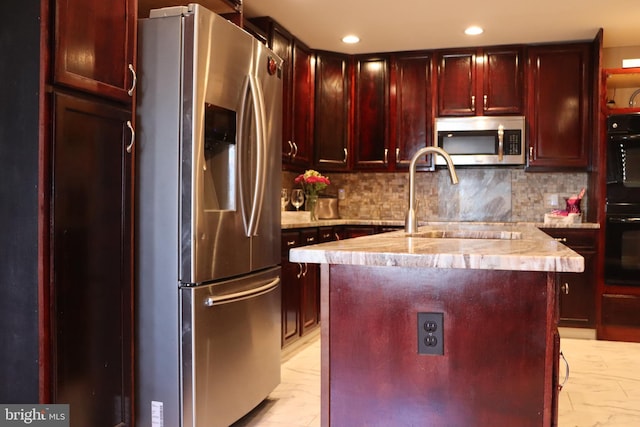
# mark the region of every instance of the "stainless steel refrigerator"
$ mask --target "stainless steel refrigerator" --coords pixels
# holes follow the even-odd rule
[[[137,115],[136,294],[136,379],[136,425],[140,427],[205,427],[228,426],[260,403],[280,382],[280,221],[279,190],[281,186],[281,59],[247,33],[221,17],[196,4],[155,10],[139,24],[139,63]]]

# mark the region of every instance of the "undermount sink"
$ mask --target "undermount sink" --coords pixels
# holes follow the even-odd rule
[[[428,230],[426,231],[420,231],[413,233],[405,234],[405,237],[428,238],[440,238],[463,239],[488,239],[511,240],[521,239],[523,233],[519,232],[492,230]]]

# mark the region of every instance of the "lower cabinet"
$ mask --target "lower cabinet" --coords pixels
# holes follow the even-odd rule
[[[308,228],[304,229],[282,230],[282,241],[281,265],[282,271],[282,347],[287,346],[314,329],[319,323],[319,268],[317,264],[295,263],[289,261],[289,249],[296,247],[318,243],[319,233],[318,228]]]
[[[597,230],[590,229],[544,228],[542,230],[560,242],[577,252],[584,257],[584,273],[559,273],[559,283],[560,287],[559,308],[560,312],[559,321],[559,326],[568,327],[574,327],[595,328],[595,311],[596,273],[595,269],[596,263],[596,254]]]

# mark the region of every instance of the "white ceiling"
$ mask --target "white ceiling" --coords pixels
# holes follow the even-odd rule
[[[640,0],[484,0],[453,0],[447,1],[409,0],[243,0],[245,17],[270,16],[310,47],[316,49],[353,54],[383,52],[508,44],[525,44],[580,40],[593,40],[600,28],[604,28],[604,47],[640,46]],[[472,38],[462,33],[468,25],[479,25],[485,29],[484,34]],[[356,45],[345,45],[340,40],[346,34],[357,34],[362,41]]]

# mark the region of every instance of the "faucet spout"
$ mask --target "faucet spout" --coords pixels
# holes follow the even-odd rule
[[[415,179],[417,163],[418,159],[428,153],[437,154],[441,155],[445,159],[450,175],[451,181],[454,185],[458,183],[458,177],[452,160],[449,154],[440,147],[429,146],[421,149],[415,153],[410,162],[409,171],[409,204],[405,220],[405,232],[409,234],[416,233],[418,226],[415,205]]]

